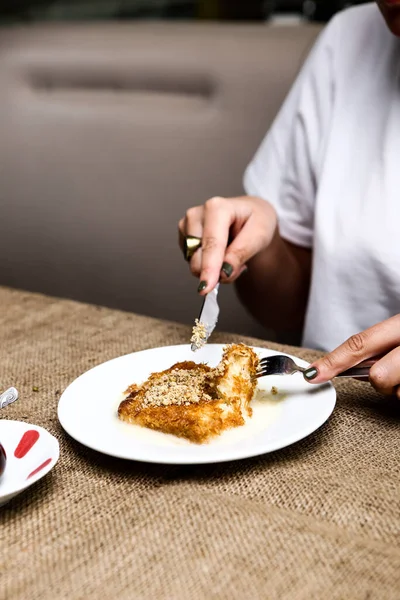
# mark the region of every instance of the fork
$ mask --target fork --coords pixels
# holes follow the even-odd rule
[[[285,355],[275,355],[272,356],[261,358],[256,376],[257,378],[272,375],[290,375],[299,372],[303,373],[310,367],[302,367],[296,364],[294,360]],[[336,375],[336,377],[347,377],[368,378],[370,368],[376,361],[376,359],[371,359],[362,362],[355,366]]]

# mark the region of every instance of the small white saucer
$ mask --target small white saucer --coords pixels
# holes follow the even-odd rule
[[[14,497],[46,475],[55,465],[59,457],[59,444],[56,438],[43,428],[29,423],[0,419],[0,442],[5,450],[7,458],[6,468],[0,479],[0,506],[4,505]]]

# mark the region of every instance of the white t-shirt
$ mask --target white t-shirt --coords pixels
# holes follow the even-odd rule
[[[313,248],[313,265],[311,286],[303,337],[303,345],[330,351],[351,335],[400,312],[400,41],[390,33],[376,6],[369,4],[349,9],[338,14],[322,32],[273,125],[246,171],[244,181],[246,193],[267,199],[276,207],[282,237],[300,246]]]

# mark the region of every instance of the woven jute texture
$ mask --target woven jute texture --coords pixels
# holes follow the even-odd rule
[[[379,398],[366,383],[345,380],[337,384],[338,404],[332,416],[324,426],[308,438],[284,450],[253,459],[225,464],[186,467],[149,465],[115,459],[91,451],[70,439],[61,429],[56,414],[59,395],[73,379],[96,364],[133,351],[188,341],[189,327],[129,314],[0,288],[0,389],[13,384],[20,390],[20,401],[4,410],[0,417],[25,421],[46,427],[61,443],[61,458],[51,473],[0,510],[0,600],[52,599],[84,600],[143,599],[296,599],[400,599],[400,406],[395,400]],[[246,342],[292,352],[311,361],[316,352],[282,347],[257,340],[242,339]],[[217,334],[215,342],[238,341],[230,335]]]

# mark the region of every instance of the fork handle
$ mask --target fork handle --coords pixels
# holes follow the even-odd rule
[[[370,368],[376,363],[378,358],[366,360],[351,368],[340,373],[335,377],[355,377],[359,378],[368,379],[369,375]]]
[[[4,408],[18,399],[18,391],[13,387],[9,388],[5,392],[0,395],[0,409]]]

